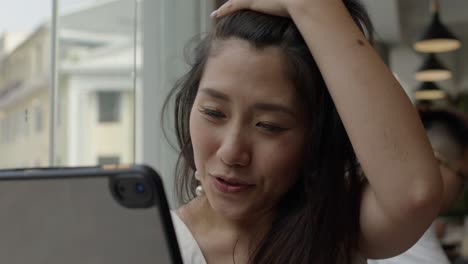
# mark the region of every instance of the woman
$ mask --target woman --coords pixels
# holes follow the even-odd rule
[[[181,153],[178,165],[177,182],[183,204],[176,212],[174,219],[182,252],[187,263],[338,263],[358,263],[368,258],[382,258],[398,254],[416,242],[437,215],[441,193],[441,180],[437,165],[417,114],[399,84],[368,42],[360,28],[368,23],[367,15],[358,2],[350,0],[230,0],[211,15],[218,20],[214,29],[197,46],[191,69],[177,84],[173,92],[176,96],[176,130]],[[358,177],[357,159],[366,175],[368,184]]]

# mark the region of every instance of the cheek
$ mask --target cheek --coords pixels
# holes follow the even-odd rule
[[[192,111],[190,118],[190,136],[192,143],[194,155],[195,163],[198,170],[202,170],[204,166],[205,161],[216,151],[216,143],[215,136],[212,129],[209,128],[203,121],[203,117],[201,117],[199,113]]]
[[[298,177],[299,170],[303,160],[303,148],[302,143],[298,142],[294,144],[289,144],[279,144],[264,152],[265,154],[262,163],[265,171],[265,175],[269,175],[269,184],[276,186],[272,188],[278,189],[279,192],[284,192],[295,183]]]

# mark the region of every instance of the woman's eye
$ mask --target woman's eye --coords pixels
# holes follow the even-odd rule
[[[221,119],[226,117],[226,115],[222,112],[217,110],[206,108],[204,108],[200,110],[203,114],[208,116],[212,118]]]
[[[271,124],[263,122],[259,122],[261,123],[257,123],[257,127],[258,127],[268,132],[275,133],[280,132],[285,130],[285,129],[276,125]]]

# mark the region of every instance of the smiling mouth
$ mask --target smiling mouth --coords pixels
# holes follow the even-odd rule
[[[224,193],[237,193],[249,190],[255,186],[254,184],[249,184],[241,183],[237,181],[233,180],[229,180],[224,178],[218,177],[214,177],[213,179],[213,183],[216,188],[220,191]]]
[[[227,179],[222,177],[214,177],[220,181],[224,182],[224,183],[236,186],[237,185],[243,185],[247,186],[248,185],[253,185],[251,184],[245,183],[240,181]]]

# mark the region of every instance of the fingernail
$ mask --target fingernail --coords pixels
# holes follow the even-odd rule
[[[211,18],[215,18],[216,17],[218,12],[217,11],[216,9],[215,11],[213,11],[210,15]]]

